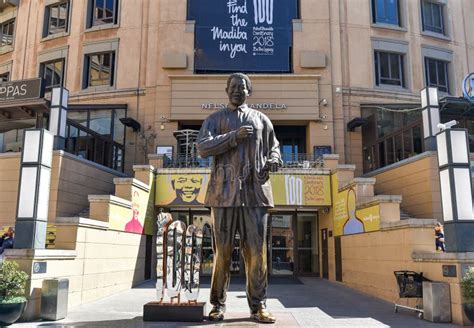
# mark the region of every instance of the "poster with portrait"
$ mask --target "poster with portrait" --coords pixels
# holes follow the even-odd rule
[[[293,19],[297,19],[298,5],[298,0],[188,0],[188,20],[195,21],[195,70],[208,72],[217,71],[227,72],[232,71],[255,72],[291,72],[291,54],[293,30]]]
[[[168,174],[158,175],[156,181],[157,186],[156,191],[155,204],[162,206],[189,207],[203,205],[207,189],[209,174],[205,173],[177,173],[175,174]]]
[[[274,200],[275,205],[314,206],[331,206],[330,180],[329,175],[278,174],[271,174],[270,176]],[[187,207],[199,205],[203,205],[207,189],[209,177],[209,173],[178,173],[174,174],[161,174],[157,176],[156,185],[156,193],[155,204],[158,206],[166,206]]]

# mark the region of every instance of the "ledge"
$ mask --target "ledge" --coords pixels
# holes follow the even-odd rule
[[[410,164],[425,158],[432,157],[436,157],[437,159],[437,152],[433,151],[426,151],[422,153],[409,158],[398,162],[373,171],[367,173],[362,176],[365,177],[371,177],[381,173],[383,173],[391,170],[397,168]]]
[[[129,176],[125,174],[94,162],[77,156],[62,150],[55,150],[52,155],[59,155],[76,161],[86,165],[91,166],[98,169],[106,172],[119,177],[127,177]]]
[[[134,178],[114,178],[113,181],[115,185],[130,185],[134,187],[136,187],[144,191],[149,192],[150,190],[150,186],[139,180]]]
[[[155,168],[151,165],[133,165],[133,167],[132,167],[134,172],[143,171],[155,172]]]
[[[435,219],[405,219],[407,220],[402,220],[394,222],[381,222],[380,230],[382,231],[387,230],[392,230],[410,228],[430,228],[434,229],[435,224],[439,221]]]
[[[355,171],[356,167],[356,165],[352,164],[338,164],[335,170],[333,171],[344,170],[350,170]]]
[[[412,259],[416,262],[441,262],[446,263],[444,262],[465,263],[463,262],[474,263],[474,252],[452,253],[430,253],[412,252]]]
[[[77,257],[77,251],[73,250],[68,250],[46,249],[9,249],[4,252],[7,259],[41,259],[72,260]]]
[[[247,74],[252,79],[283,79],[288,80],[309,79],[320,79],[322,75],[318,74]],[[227,80],[229,74],[188,74],[186,75],[167,75],[171,79],[178,79],[199,80],[214,80],[218,79]]]
[[[87,218],[77,217],[58,217],[55,222],[56,226],[66,226],[70,225],[74,226],[97,229],[106,230],[109,228],[109,222],[105,222]]]
[[[400,204],[402,200],[402,196],[398,195],[377,195],[365,202],[360,204],[355,208],[360,209],[361,209],[369,207],[380,204],[381,203],[395,203]]]
[[[112,205],[116,205],[128,208],[132,208],[132,205],[131,207],[132,202],[116,196],[110,195],[90,195],[89,194],[88,199],[90,203],[108,203]]]
[[[343,187],[338,188],[339,193],[340,192],[351,187],[358,185],[375,185],[376,181],[376,179],[374,178],[365,178],[357,177],[359,178],[354,178],[350,181],[342,186]]]
[[[339,160],[340,157],[339,154],[324,154],[323,156],[323,160]]]

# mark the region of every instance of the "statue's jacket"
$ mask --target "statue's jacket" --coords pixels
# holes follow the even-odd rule
[[[234,109],[229,105],[211,114],[202,125],[197,141],[197,149],[201,157],[206,158],[213,155],[210,179],[204,204],[209,207],[236,207],[240,206],[255,207],[273,207],[274,205],[269,173],[265,166],[267,159],[276,159],[281,165],[281,156],[278,143],[271,121],[265,114],[250,108],[245,104]],[[253,125],[254,133],[248,138],[241,141],[236,138],[237,129],[246,125]]]

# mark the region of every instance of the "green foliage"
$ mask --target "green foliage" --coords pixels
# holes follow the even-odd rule
[[[462,293],[464,298],[464,302],[467,304],[474,304],[474,267],[471,267],[461,280],[461,285]]]
[[[5,261],[0,264],[0,303],[7,304],[16,303],[25,301],[25,290],[27,281],[29,277],[26,273],[20,270],[18,263],[11,261]]]

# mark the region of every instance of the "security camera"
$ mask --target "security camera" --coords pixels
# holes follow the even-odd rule
[[[437,128],[441,130],[441,131],[452,128],[454,126],[458,124],[459,122],[455,120],[453,120],[446,123],[439,123],[437,124]]]

